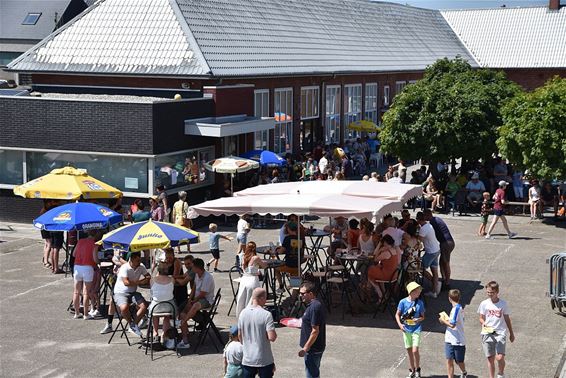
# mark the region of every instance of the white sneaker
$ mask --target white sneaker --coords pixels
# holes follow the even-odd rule
[[[486,234],[485,239],[494,239],[493,236],[489,235],[491,234]]]
[[[508,238],[511,239],[517,235],[517,233],[511,232],[508,234]]]
[[[171,339],[167,339],[163,344],[166,349],[173,350],[175,347],[175,340]]]
[[[82,318],[84,319],[82,320],[93,320],[94,318],[90,313],[88,314]]]
[[[75,313],[75,316],[74,314],[73,319],[80,319],[82,318],[82,314],[79,314]]]
[[[106,334],[112,332],[113,330],[112,324],[108,323],[107,323],[104,328],[100,331],[100,334]]]
[[[190,344],[188,342],[186,343],[183,341],[182,341],[177,344],[177,348],[182,349],[188,349],[190,348]]]
[[[284,289],[283,288],[279,288],[275,291],[279,294],[284,293]]]
[[[497,378],[504,378],[504,375],[502,374],[497,374]]]
[[[134,334],[141,338],[143,338],[143,335],[141,331],[137,325],[133,323],[130,325],[128,329],[129,332]]]
[[[435,292],[428,292],[423,295],[434,298],[437,298],[437,293]]]
[[[98,309],[94,309],[90,311],[89,314],[90,315],[95,318],[101,316],[101,315]]]

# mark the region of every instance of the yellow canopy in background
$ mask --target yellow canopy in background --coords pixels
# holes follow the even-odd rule
[[[90,176],[85,169],[79,169],[72,167],[65,167],[52,170],[49,174],[42,176],[17,187],[13,189],[14,193],[25,198],[53,199],[68,200],[76,200],[82,197],[86,199],[106,199],[123,197],[121,191]]]
[[[354,130],[360,132],[367,132],[369,133],[374,132],[378,132],[379,128],[375,123],[367,120],[360,120],[350,123],[348,126],[349,129]]]

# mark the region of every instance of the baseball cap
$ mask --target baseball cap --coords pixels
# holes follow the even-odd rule
[[[406,287],[408,293],[410,293],[416,289],[418,288],[422,288],[418,283],[414,282],[410,282]]]
[[[505,186],[509,184],[505,181],[503,180],[501,180],[498,185],[501,187],[501,186]]]
[[[234,325],[230,327],[229,332],[231,336],[237,336],[239,330],[237,325]]]

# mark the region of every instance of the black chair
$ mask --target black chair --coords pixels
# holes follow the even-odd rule
[[[127,323],[125,327],[122,321],[125,321],[122,316],[120,309],[116,304],[114,297],[112,293],[111,298],[111,299],[115,309],[116,309],[115,314],[115,315],[118,319],[118,323],[117,325],[112,332],[111,336],[108,342],[108,344],[110,344],[113,338],[118,331],[119,330],[121,330],[120,337],[125,337],[129,347],[130,346],[133,345],[132,344],[128,338],[126,326],[128,326],[128,324]]]
[[[170,316],[174,323],[177,315],[176,307],[172,303],[168,302],[160,302],[152,308],[149,314],[149,324],[148,326],[145,353],[147,356],[148,348],[151,348],[151,360],[153,361],[154,346],[153,323],[153,318],[155,317],[159,318],[160,317]],[[177,339],[176,335],[173,339],[175,343],[175,349],[178,355],[179,355],[177,347]],[[161,309],[155,310],[161,306],[169,307],[166,309]],[[176,327],[171,327],[172,330],[176,333]]]
[[[393,317],[395,316],[395,312],[393,309],[396,305],[398,295],[400,291],[400,284],[402,277],[402,271],[399,267],[392,275],[389,280],[379,280],[374,282],[384,289],[381,297],[373,316],[375,318],[380,308],[384,313],[387,308]]]
[[[197,341],[194,351],[197,352],[199,348],[205,340],[211,328],[214,333],[222,346],[223,342],[224,343],[221,335],[213,320],[217,312],[217,310],[221,297],[221,289],[218,289],[217,293],[211,306],[207,309],[201,310],[197,315],[195,321],[199,323],[201,329],[200,330]],[[212,337],[210,337],[217,352],[220,351],[216,343]]]
[[[237,302],[237,296],[239,289],[240,281],[242,274],[241,270],[238,266],[234,265],[229,271],[229,277],[231,288],[233,295],[233,299],[230,306],[228,313],[228,316],[230,316],[231,311],[233,307]]]

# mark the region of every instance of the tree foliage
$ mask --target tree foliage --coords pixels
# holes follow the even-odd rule
[[[402,93],[397,95],[391,107],[384,116],[383,129],[380,135],[383,151],[408,160],[424,159],[432,161],[447,161],[458,158],[469,160],[488,157],[496,151],[497,132],[502,123],[500,109],[504,103],[520,91],[518,86],[506,79],[504,73],[483,69],[474,69],[463,59],[457,58],[453,60],[442,59],[426,69],[423,79],[405,88]]]
[[[556,77],[533,92],[520,94],[505,105],[502,111],[504,124],[500,130],[500,136],[496,143],[502,154],[512,162],[528,170],[533,176],[541,178],[566,178],[566,80]]]

